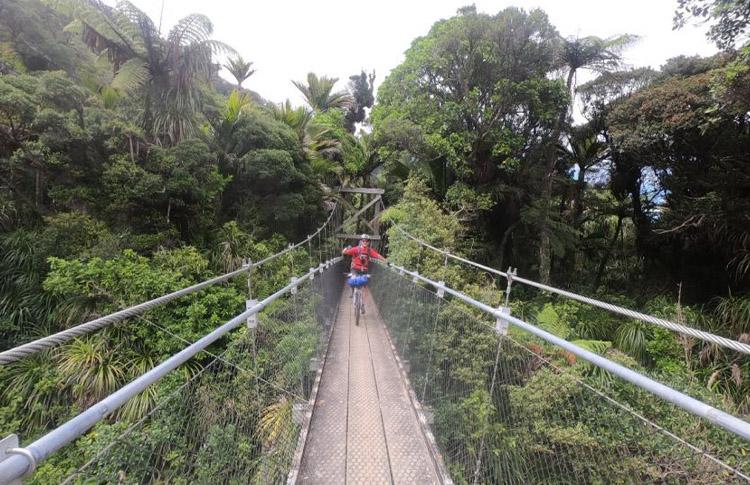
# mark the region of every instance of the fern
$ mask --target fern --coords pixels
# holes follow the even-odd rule
[[[571,343],[590,351],[599,354],[605,354],[609,348],[611,348],[612,344],[610,341],[594,340],[590,340],[580,339],[571,341]]]
[[[536,315],[537,325],[541,328],[561,338],[566,339],[570,336],[571,330],[565,321],[562,320],[552,304],[546,304],[540,312]]]
[[[147,65],[141,60],[137,58],[133,58],[122,64],[113,79],[110,86],[112,88],[127,93],[133,92],[137,90],[147,82],[150,76]]]

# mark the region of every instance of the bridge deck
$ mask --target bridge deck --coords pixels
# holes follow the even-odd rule
[[[440,483],[439,476],[387,336],[383,322],[369,292],[366,296],[367,313],[360,320],[360,326],[355,326],[351,300],[345,290],[329,347],[298,476],[298,483],[313,484],[363,483]]]

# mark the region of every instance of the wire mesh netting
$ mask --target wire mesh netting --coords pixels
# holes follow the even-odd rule
[[[149,412],[137,420],[117,418],[99,425],[69,448],[66,453],[79,454],[82,465],[65,479],[65,483],[277,483],[285,481],[296,448],[299,433],[317,367],[327,342],[340,294],[342,270],[339,263],[300,287],[295,294],[275,303],[260,315],[257,328],[236,330],[219,354],[203,354],[194,360],[205,364],[187,364],[165,378],[163,393]],[[34,480],[44,484],[50,478],[36,474]]]
[[[730,414],[750,417],[750,380],[742,377],[750,374],[750,356],[736,348],[748,345],[748,335],[741,323],[738,327],[730,324],[710,310],[711,304],[703,308],[681,304],[681,286],[676,287],[673,297],[667,294],[649,294],[646,301],[637,302],[615,291],[606,296],[606,302],[586,296],[587,289],[576,295],[575,288],[582,288],[582,281],[567,290],[556,288],[552,291],[543,290],[547,286],[513,276],[513,297],[511,304],[515,316],[561,338],[584,345],[587,349],[602,353],[606,348],[612,348],[631,357],[621,359],[618,363],[666,384],[670,387]],[[418,256],[409,261],[414,270],[427,269],[434,279],[443,279],[454,284],[472,284],[499,292],[506,289],[508,280],[494,269],[454,255],[448,257],[437,248],[415,240],[398,226],[389,232],[391,244]],[[703,333],[700,338],[690,334],[693,330]],[[745,446],[744,451],[750,456],[750,446]]]
[[[408,278],[378,267],[370,286],[400,358],[409,362],[409,377],[420,402],[433,415],[432,429],[451,476],[456,483],[621,483],[644,482],[677,483],[722,483],[747,481],[750,470],[744,441],[632,385],[514,327],[506,336],[498,336],[494,329],[495,322],[460,303],[440,297]]]

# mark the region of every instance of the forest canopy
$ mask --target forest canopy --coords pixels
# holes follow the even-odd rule
[[[387,208],[382,220],[390,258],[498,305],[504,288],[484,275],[447,265],[441,257],[415,249],[392,228],[397,222],[428,242],[497,269],[517,268],[519,275],[701,328],[744,342],[750,342],[750,58],[748,2],[737,0],[678,0],[673,21],[676,28],[700,22],[709,24],[709,40],[722,50],[711,57],[676,57],[654,68],[625,66],[622,56],[637,38],[623,31],[608,37],[562,35],[543,10],[512,7],[486,14],[469,5],[435,24],[406,47],[404,59],[375,88],[376,74],[363,69],[344,80],[313,71],[292,81],[305,103],[273,103],[249,88],[259,67],[216,37],[209,17],[191,14],[162,32],[146,14],[126,0],[114,6],[95,0],[3,0],[0,4],[0,345],[6,349],[240,267],[244,258],[259,259],[304,238],[325,220],[342,187],[382,187]],[[145,324],[132,333],[109,329],[0,370],[2,430],[35,437],[117,389],[181,347]],[[515,306],[536,323],[744,416],[750,412],[750,361],[630,320],[615,319],[579,305],[528,291],[514,289]],[[160,309],[153,316],[167,329],[192,342],[244,308],[244,284],[233,282]],[[306,268],[306,256],[295,253],[286,262],[270,266],[257,293],[265,296],[290,277],[281,267]],[[313,339],[306,327],[274,322],[271,343],[303,348]],[[154,390],[120,417],[134,422],[152,408],[159,394],[178,385],[174,381]],[[72,452],[44,469],[53,482],[81,460]],[[546,355],[588,376],[559,354]],[[107,443],[89,443],[94,453]],[[235,82],[220,77],[223,68]]]

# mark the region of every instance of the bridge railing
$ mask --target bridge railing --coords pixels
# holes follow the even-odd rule
[[[406,361],[413,390],[432,421],[431,428],[452,478],[458,483],[547,483],[576,481],[588,483],[675,482],[723,483],[748,480],[750,470],[746,458],[750,442],[716,424],[724,418],[739,426],[739,432],[750,430],[750,424],[699,403],[711,422],[590,361],[585,348],[582,353],[569,346],[557,345],[532,333],[508,316],[496,321],[499,310],[482,305],[470,305],[445,286],[404,270],[401,274],[380,268],[370,284],[394,345],[401,359]]]
[[[91,483],[238,483],[278,481],[285,478],[292,460],[314,377],[332,326],[343,278],[342,258],[336,258],[309,271],[194,343],[187,342],[183,350],[72,419],[25,447],[5,450],[6,459],[0,462],[0,484],[32,473],[38,482]],[[195,358],[202,355],[202,364]]]
[[[475,268],[490,274],[504,278],[510,284],[517,283],[529,286],[548,293],[557,295],[598,308],[619,316],[637,320],[678,333],[689,338],[695,338],[714,345],[745,355],[750,355],[750,343],[729,338],[686,325],[640,312],[594,298],[555,287],[518,276],[514,270],[502,271],[476,262],[436,247],[404,230],[400,225],[394,225],[396,235],[437,253],[444,257],[447,265],[449,259]]]
[[[173,301],[215,285],[228,282],[241,275],[250,275],[266,265],[297,250],[307,251],[310,265],[334,257],[335,229],[342,217],[342,213],[337,204],[331,211],[327,219],[315,232],[299,242],[292,244],[280,251],[256,261],[245,258],[243,264],[238,268],[221,275],[123,309],[34,340],[0,352],[0,366],[19,361],[38,352],[48,350],[75,339],[139,315]]]

